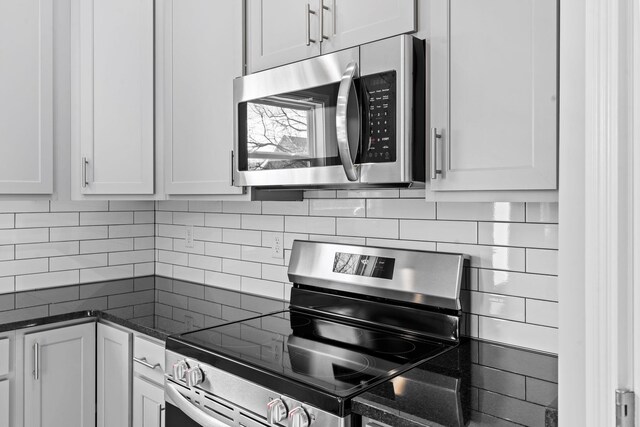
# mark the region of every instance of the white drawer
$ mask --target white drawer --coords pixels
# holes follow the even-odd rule
[[[0,377],[8,374],[9,372],[10,351],[9,338],[0,338]]]
[[[164,347],[157,343],[135,335],[133,350],[133,368],[134,372],[155,382],[162,385],[164,380],[163,376],[165,370]]]

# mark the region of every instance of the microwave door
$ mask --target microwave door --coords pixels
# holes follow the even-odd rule
[[[360,177],[359,165],[355,164],[360,144],[361,116],[361,109],[358,100],[358,96],[354,81],[358,76],[358,62],[352,62],[347,66],[343,75],[339,86],[336,110],[336,133],[339,156],[347,178],[351,182],[357,182]]]

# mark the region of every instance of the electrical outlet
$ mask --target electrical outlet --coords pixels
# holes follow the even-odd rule
[[[272,244],[271,249],[272,247],[272,258],[282,259],[283,257],[283,241],[282,243],[283,238],[281,235],[275,234],[273,238]]]
[[[190,225],[189,225],[185,227],[185,247],[188,248],[194,248],[194,227]]]

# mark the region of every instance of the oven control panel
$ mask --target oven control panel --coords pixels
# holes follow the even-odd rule
[[[264,387],[249,380],[232,374],[167,349],[165,355],[166,366],[165,379],[165,398],[172,406],[167,410],[189,413],[201,421],[201,425],[242,425],[248,427],[262,427],[266,425],[284,427],[343,427],[350,424],[350,416],[342,418]]]
[[[363,133],[360,163],[383,163],[396,161],[396,71],[364,76],[360,79],[363,101],[367,117],[363,117]]]

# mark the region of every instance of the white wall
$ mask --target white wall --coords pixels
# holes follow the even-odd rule
[[[470,313],[465,330],[473,336],[557,354],[558,298],[557,263],[558,247],[558,205],[554,203],[436,203],[425,201],[423,190],[384,190],[380,191],[313,191],[305,193],[305,201],[299,202],[157,202],[156,221],[156,274],[287,300],[291,286],[287,279],[286,271],[292,240],[301,239],[467,253],[471,256],[471,287],[462,294],[465,311]],[[270,255],[273,235],[280,235],[285,243],[285,259],[275,259]],[[194,225],[195,243],[193,248],[184,247],[185,225]]]

